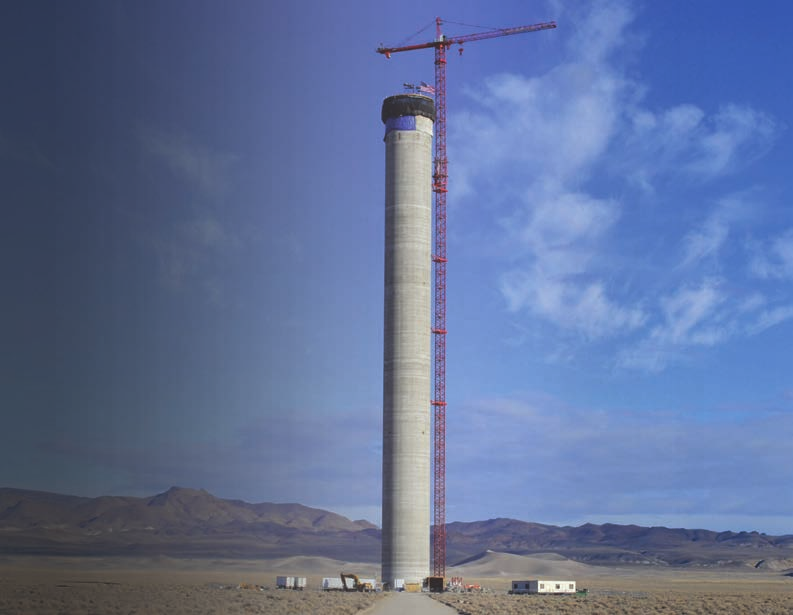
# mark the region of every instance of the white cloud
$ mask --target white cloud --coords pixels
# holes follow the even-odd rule
[[[574,56],[583,58],[595,64],[607,64],[611,58],[625,43],[627,34],[626,30],[636,16],[628,3],[617,1],[605,1],[600,3],[582,19],[574,14],[575,9],[566,15],[578,27],[575,36],[570,39],[570,47]],[[555,14],[564,15],[565,7],[559,4]]]
[[[475,93],[480,109],[455,117],[459,138],[467,144],[455,158],[455,179],[460,174],[466,190],[482,190],[506,176],[525,178],[521,197],[503,218],[505,231],[525,257],[510,267],[500,280],[500,288],[510,310],[525,312],[592,339],[623,333],[640,326],[646,316],[637,305],[623,305],[614,297],[606,278],[602,274],[601,249],[621,215],[622,205],[617,199],[597,197],[577,188],[587,181],[618,132],[622,104],[635,97],[635,86],[609,63],[609,59],[623,43],[624,29],[633,17],[627,5],[613,2],[593,11],[571,42],[571,60],[540,77],[530,79],[515,75],[500,75],[487,80],[484,93]]]
[[[770,239],[764,243],[756,242],[751,246],[754,253],[750,266],[751,274],[763,279],[793,279],[793,227],[779,235]]]
[[[653,372],[661,371],[671,362],[679,360],[685,356],[685,351],[692,346],[710,347],[722,341],[734,333],[734,322],[729,319],[725,320],[725,315],[720,310],[727,298],[723,288],[723,281],[712,278],[703,280],[699,285],[682,287],[660,299],[660,321],[639,342],[620,351],[617,360],[617,367]]]
[[[758,209],[757,204],[757,197],[750,191],[746,191],[729,195],[719,199],[700,225],[687,233],[683,239],[683,248],[682,267],[689,267],[701,265],[706,261],[713,265],[718,265],[719,257],[727,243],[734,226],[750,220],[756,215],[754,211]]]
[[[707,129],[696,135],[695,155],[689,167],[691,171],[702,174],[707,177],[721,174],[730,170],[737,164],[750,161],[765,153],[772,143],[777,130],[776,124],[772,118],[764,113],[745,106],[726,104],[716,113]]]
[[[638,105],[624,107],[626,132],[620,136],[622,148],[622,169],[633,182],[646,190],[653,190],[655,181],[662,177],[680,177],[701,181],[714,179],[747,164],[767,152],[779,131],[779,126],[771,116],[749,107],[727,103],[710,116],[694,104],[683,104],[656,113]]]
[[[230,186],[230,173],[238,159],[236,155],[216,150],[193,141],[189,137],[156,129],[150,126],[139,126],[137,137],[150,155],[170,169],[173,174],[187,183],[206,197],[217,198],[225,196]]]
[[[753,292],[747,296],[727,292],[725,280],[717,278],[706,278],[696,285],[682,287],[660,299],[660,316],[655,319],[656,323],[640,341],[620,351],[616,361],[619,367],[652,372],[662,371],[670,363],[685,360],[688,350],[695,347],[708,348],[729,340],[758,334],[770,328],[793,318],[793,304],[778,301],[774,302],[761,292]]]
[[[660,524],[672,524],[676,516],[699,514],[740,518],[742,523],[762,522],[765,517],[784,514],[793,500],[779,497],[778,486],[793,481],[793,471],[788,463],[787,439],[793,436],[792,417],[761,407],[744,407],[728,413],[720,408],[704,409],[718,415],[718,420],[704,421],[700,412],[639,411],[603,412],[592,408],[571,406],[549,396],[485,399],[458,409],[459,420],[449,424],[448,440],[455,443],[456,454],[449,458],[448,490],[478,494],[466,507],[469,520],[494,516],[510,516],[533,521],[559,522],[568,519],[597,518],[609,521],[637,522],[644,515],[657,514]],[[543,498],[504,499],[503,493],[533,493],[541,483]],[[555,480],[546,481],[547,469],[553,467]],[[488,459],[486,475],[480,460]],[[729,529],[763,529],[750,526]]]
[[[222,304],[223,288],[222,276],[217,271],[217,265],[241,247],[243,243],[240,237],[223,224],[210,210],[189,212],[186,219],[173,223],[170,227],[157,229],[154,235],[148,240],[154,251],[157,258],[161,283],[171,291],[181,291],[194,284],[215,305]]]
[[[664,324],[653,331],[650,337],[659,342],[681,345],[697,344],[712,346],[722,335],[717,328],[712,326],[712,319],[716,309],[724,302],[725,297],[719,280],[704,280],[698,287],[681,289],[674,294],[661,300],[661,305],[664,315]]]
[[[684,249],[683,266],[689,266],[710,257],[715,257],[728,238],[729,232],[729,226],[721,216],[710,216],[701,227],[688,233],[684,238]]]
[[[501,283],[501,290],[505,297],[511,311],[525,309],[565,329],[576,331],[592,339],[632,330],[641,325],[645,321],[645,316],[641,309],[621,307],[609,299],[601,282],[595,281],[585,285],[576,282],[544,275],[542,271],[536,269],[531,271],[515,271],[503,276]]]
[[[223,278],[217,271],[217,265],[243,245],[242,234],[223,221],[219,208],[229,206],[226,201],[231,189],[234,169],[238,160],[236,155],[216,150],[196,142],[187,136],[156,129],[150,126],[140,125],[137,131],[137,138],[152,161],[160,167],[168,170],[184,190],[172,192],[182,196],[167,203],[170,208],[168,219],[173,221],[153,229],[146,243],[152,247],[158,261],[160,282],[167,288],[174,291],[194,287],[216,306],[223,303]]]
[[[521,239],[537,253],[542,253],[574,247],[583,244],[591,244],[612,227],[619,217],[619,206],[614,200],[595,199],[584,193],[563,192],[552,186],[544,195],[539,191],[531,195],[533,206],[527,211],[528,221],[519,232]]]
[[[753,321],[748,324],[746,330],[747,334],[755,334],[760,333],[765,330],[788,320],[793,319],[793,304],[787,304],[778,306],[759,312]]]
[[[619,218],[619,207],[615,201],[594,199],[583,193],[561,193],[556,186],[545,186],[543,191],[537,190],[534,207],[522,213],[524,220],[512,220],[508,226],[520,244],[528,248],[533,258],[533,262],[511,270],[501,276],[500,288],[511,312],[526,310],[563,328],[581,333],[590,338],[597,338],[636,328],[643,322],[644,316],[639,308],[621,307],[609,298],[603,281],[592,276],[586,281],[582,279],[591,267],[590,261],[595,257],[598,243]]]
[[[752,292],[735,292],[731,270],[722,262],[725,255],[735,258],[736,227],[748,219],[756,197],[749,190],[710,200],[717,203],[695,226],[681,230],[682,217],[662,230],[683,249],[678,260],[669,254],[671,262],[646,264],[651,257],[642,253],[642,240],[666,257],[652,223],[659,211],[644,210],[651,219],[637,221],[637,205],[665,202],[655,193],[668,185],[693,184],[699,186],[744,167],[769,149],[782,128],[771,116],[752,107],[725,102],[711,112],[691,102],[653,109],[646,101],[648,88],[628,71],[637,39],[629,27],[635,17],[628,2],[611,2],[572,8],[560,6],[573,30],[567,61],[534,78],[504,73],[487,79],[480,89],[469,89],[468,109],[454,116],[454,201],[487,194],[488,206],[501,223],[498,239],[514,248],[498,282],[507,309],[517,316],[551,323],[559,334],[590,339],[635,339],[619,355],[617,365],[660,370],[691,346],[710,347],[784,317],[785,310],[762,295],[767,317],[761,317],[760,307],[748,311],[745,299]],[[759,277],[793,276],[793,235],[759,252],[752,268]],[[642,268],[657,270],[665,266],[663,277],[651,279],[636,273]],[[618,252],[627,241],[637,253]],[[630,195],[646,200],[631,204]]]

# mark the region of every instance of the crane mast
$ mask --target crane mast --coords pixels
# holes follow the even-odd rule
[[[445,578],[446,558],[445,480],[446,472],[446,327],[447,211],[446,198],[448,187],[446,144],[446,74],[447,52],[453,44],[460,45],[460,54],[464,43],[517,34],[556,28],[556,23],[552,21],[530,25],[499,29],[455,37],[446,37],[442,31],[443,20],[439,17],[435,19],[436,31],[436,40],[413,45],[394,47],[379,47],[376,51],[389,59],[393,53],[432,48],[435,54],[435,139],[432,188],[435,196],[434,219],[434,251],[432,257],[434,269],[434,307],[432,328],[434,353],[433,426],[433,507],[432,556],[433,576]]]

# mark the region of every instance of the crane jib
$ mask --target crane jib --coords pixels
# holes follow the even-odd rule
[[[532,32],[549,29],[553,29],[557,27],[556,22],[552,21],[535,24],[499,29],[474,34],[448,37],[444,35],[441,40],[436,40],[412,45],[396,47],[379,47],[375,51],[388,57],[393,53],[444,46],[448,49],[452,45],[523,33]]]

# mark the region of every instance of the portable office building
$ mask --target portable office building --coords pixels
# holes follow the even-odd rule
[[[576,593],[576,585],[575,581],[543,580],[512,581],[512,585],[511,594],[571,594]]]

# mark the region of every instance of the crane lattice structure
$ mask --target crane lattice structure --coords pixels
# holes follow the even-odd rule
[[[447,212],[446,199],[448,188],[446,145],[446,63],[447,51],[454,45],[459,45],[459,51],[462,55],[464,43],[510,35],[556,28],[556,23],[552,21],[530,25],[499,29],[459,36],[447,37],[442,32],[443,20],[439,16],[436,20],[436,40],[423,43],[396,47],[379,47],[376,51],[388,58],[394,53],[431,48],[435,49],[435,142],[433,180],[433,191],[435,195],[434,226],[434,315],[432,329],[434,344],[434,395],[431,403],[434,409],[433,430],[434,447],[433,452],[433,513],[432,552],[433,576],[445,577],[446,559],[445,481],[446,467],[446,277],[447,254],[446,247]]]

